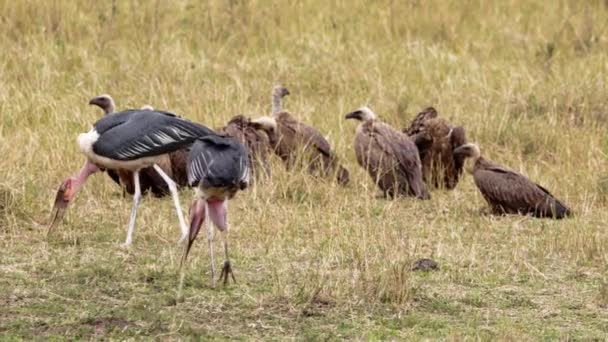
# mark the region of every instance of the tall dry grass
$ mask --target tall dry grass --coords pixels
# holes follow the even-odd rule
[[[10,337],[128,338],[137,337],[178,338],[192,334],[214,337],[334,339],[450,338],[510,339],[606,338],[608,319],[605,309],[608,262],[606,219],[607,93],[608,4],[602,1],[418,1],[308,0],[293,2],[275,0],[227,1],[23,1],[0,1],[0,288],[0,334]],[[232,253],[238,285],[213,290],[208,288],[208,257],[204,241],[194,246],[183,303],[174,303],[179,251],[175,244],[179,232],[170,201],[145,198],[138,220],[133,250],[119,250],[131,203],[106,176],[94,177],[72,205],[66,221],[47,242],[43,232],[56,186],[84,162],[75,145],[75,135],[88,129],[102,113],[86,105],[91,96],[106,92],[113,94],[120,108],[138,107],[146,102],[216,128],[236,113],[258,116],[270,112],[269,89],[280,81],[292,91],[285,108],[325,133],[351,171],[353,183],[347,188],[310,178],[303,172],[286,173],[275,159],[273,179],[244,192],[231,204]],[[367,103],[387,122],[401,128],[422,108],[431,104],[452,121],[465,126],[470,139],[478,142],[487,157],[528,175],[574,207],[575,218],[560,221],[480,216],[478,209],[485,206],[469,175],[452,192],[434,191],[432,201],[380,200],[368,176],[357,166],[352,148],[354,125],[342,119],[346,112]],[[429,256],[441,263],[439,272],[420,274],[409,271],[412,260]],[[186,207],[192,193],[183,191],[182,204]]]

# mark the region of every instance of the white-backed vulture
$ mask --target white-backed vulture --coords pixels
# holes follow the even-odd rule
[[[340,165],[337,157],[331,147],[329,143],[319,131],[312,127],[299,121],[290,114],[282,109],[282,97],[289,95],[289,91],[285,87],[277,86],[273,89],[272,96],[272,102],[273,118],[276,123],[276,127],[275,136],[270,138],[271,143],[275,152],[284,162],[288,170],[292,169],[294,165],[297,161],[304,161],[310,173],[326,177],[335,174],[337,182],[342,185],[348,184],[350,177],[347,169]]]
[[[375,113],[369,107],[362,107],[346,115],[346,119],[355,119],[361,121],[357,128],[354,145],[358,163],[366,170],[377,185],[387,197],[406,196],[414,196],[420,199],[430,199],[430,194],[422,178],[421,164],[417,148],[407,135],[376,119]]]
[[[187,186],[186,164],[188,153],[188,148],[169,153],[167,157],[162,160],[159,165],[180,187]],[[143,195],[149,191],[156,197],[162,197],[170,193],[167,184],[158,173],[151,167],[140,170],[140,186]],[[106,171],[112,180],[123,188],[128,194],[133,195],[135,191],[132,172],[127,170],[113,170],[107,169]],[[90,99],[89,104],[97,106],[101,108],[105,115],[112,114],[115,110],[115,103],[111,96],[107,94],[103,94]],[[153,110],[153,106],[145,105],[140,109],[145,110]]]
[[[225,126],[215,131],[219,132],[234,138],[241,143],[247,148],[249,157],[249,166],[252,173],[256,178],[262,174],[271,175],[271,171],[269,161],[270,154],[272,149],[267,131],[257,123],[242,115],[235,115]]]
[[[463,170],[464,161],[463,157],[453,153],[454,149],[466,143],[466,134],[464,128],[460,126],[456,127],[452,126],[447,120],[437,116],[437,111],[430,106],[416,116],[409,128],[403,130],[412,133],[410,137],[414,142],[418,148],[422,164],[423,178],[428,185],[435,188],[453,189],[457,184]]]
[[[547,217],[560,219],[572,214],[570,209],[563,203],[552,195],[548,190],[532,181],[523,175],[487,160],[481,156],[479,147],[475,144],[470,143],[457,148],[454,152],[469,158],[467,171],[473,175],[475,184],[490,207],[493,214],[530,214],[536,217]]]

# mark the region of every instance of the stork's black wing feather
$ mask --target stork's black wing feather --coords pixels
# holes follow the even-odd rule
[[[246,186],[249,181],[248,156],[248,152],[244,146],[233,138],[215,135],[210,135],[199,139],[193,144],[188,159],[188,181],[191,186],[197,186],[200,184],[204,187],[209,187]]]
[[[181,118],[171,113],[155,111],[137,111],[133,110],[105,116],[95,124],[95,129],[100,136],[93,146],[93,151],[99,155],[116,160],[132,160],[171,152],[191,143],[198,138],[216,134],[211,130],[204,126]]]

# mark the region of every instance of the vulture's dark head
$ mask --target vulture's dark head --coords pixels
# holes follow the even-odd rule
[[[431,134],[427,131],[421,131],[409,137],[413,141],[420,151],[424,150],[431,146],[433,142],[433,138]]]
[[[99,107],[103,110],[105,114],[109,114],[114,112],[115,110],[115,105],[114,101],[111,96],[107,94],[103,94],[92,98],[89,102],[89,105],[95,105]]]
[[[424,116],[428,119],[435,118],[438,116],[438,112],[437,111],[434,107],[430,106],[425,108],[417,115],[421,115]]]
[[[278,85],[273,88],[273,96],[281,98],[291,94],[287,88],[280,85]]]
[[[361,121],[366,121],[373,120],[376,118],[376,114],[368,107],[364,106],[352,112],[348,113],[345,117],[347,119],[355,119]]]
[[[468,143],[463,145],[462,145],[455,149],[454,149],[453,153],[456,155],[459,155],[471,158],[476,161],[480,156],[480,149],[478,145],[474,143]]]

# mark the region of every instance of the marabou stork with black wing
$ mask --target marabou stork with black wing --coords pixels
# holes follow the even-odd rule
[[[194,142],[198,138],[217,135],[211,129],[179,117],[174,114],[162,111],[140,110],[129,110],[106,115],[95,123],[92,129],[87,133],[80,134],[77,139],[80,149],[87,159],[84,165],[78,174],[65,180],[58,191],[53,209],[54,217],[49,227],[49,232],[55,223],[63,216],[64,210],[84,184],[90,175],[99,171],[103,168],[110,169],[120,169],[132,171],[135,188],[133,200],[133,206],[127,230],[127,236],[124,246],[129,246],[132,242],[132,238],[137,211],[141,198],[140,177],[140,170],[152,166],[167,184],[172,195],[181,230],[181,241],[185,241],[188,235],[187,227],[181,209],[176,184],[157,164],[168,154]]]
[[[184,252],[182,260],[183,265],[203,223],[207,222],[207,237],[209,249],[211,266],[211,284],[215,287],[215,269],[212,243],[213,237],[213,228],[209,220],[213,223],[222,234],[225,259],[222,271],[219,278],[227,285],[229,275],[235,280],[228,254],[227,234],[228,230],[227,213],[228,200],[235,196],[237,191],[245,189],[249,185],[250,179],[249,157],[247,148],[230,136],[208,135],[198,139],[193,145],[189,155],[187,167],[189,185],[196,188],[196,196],[190,210],[190,219],[191,217],[189,240]]]

